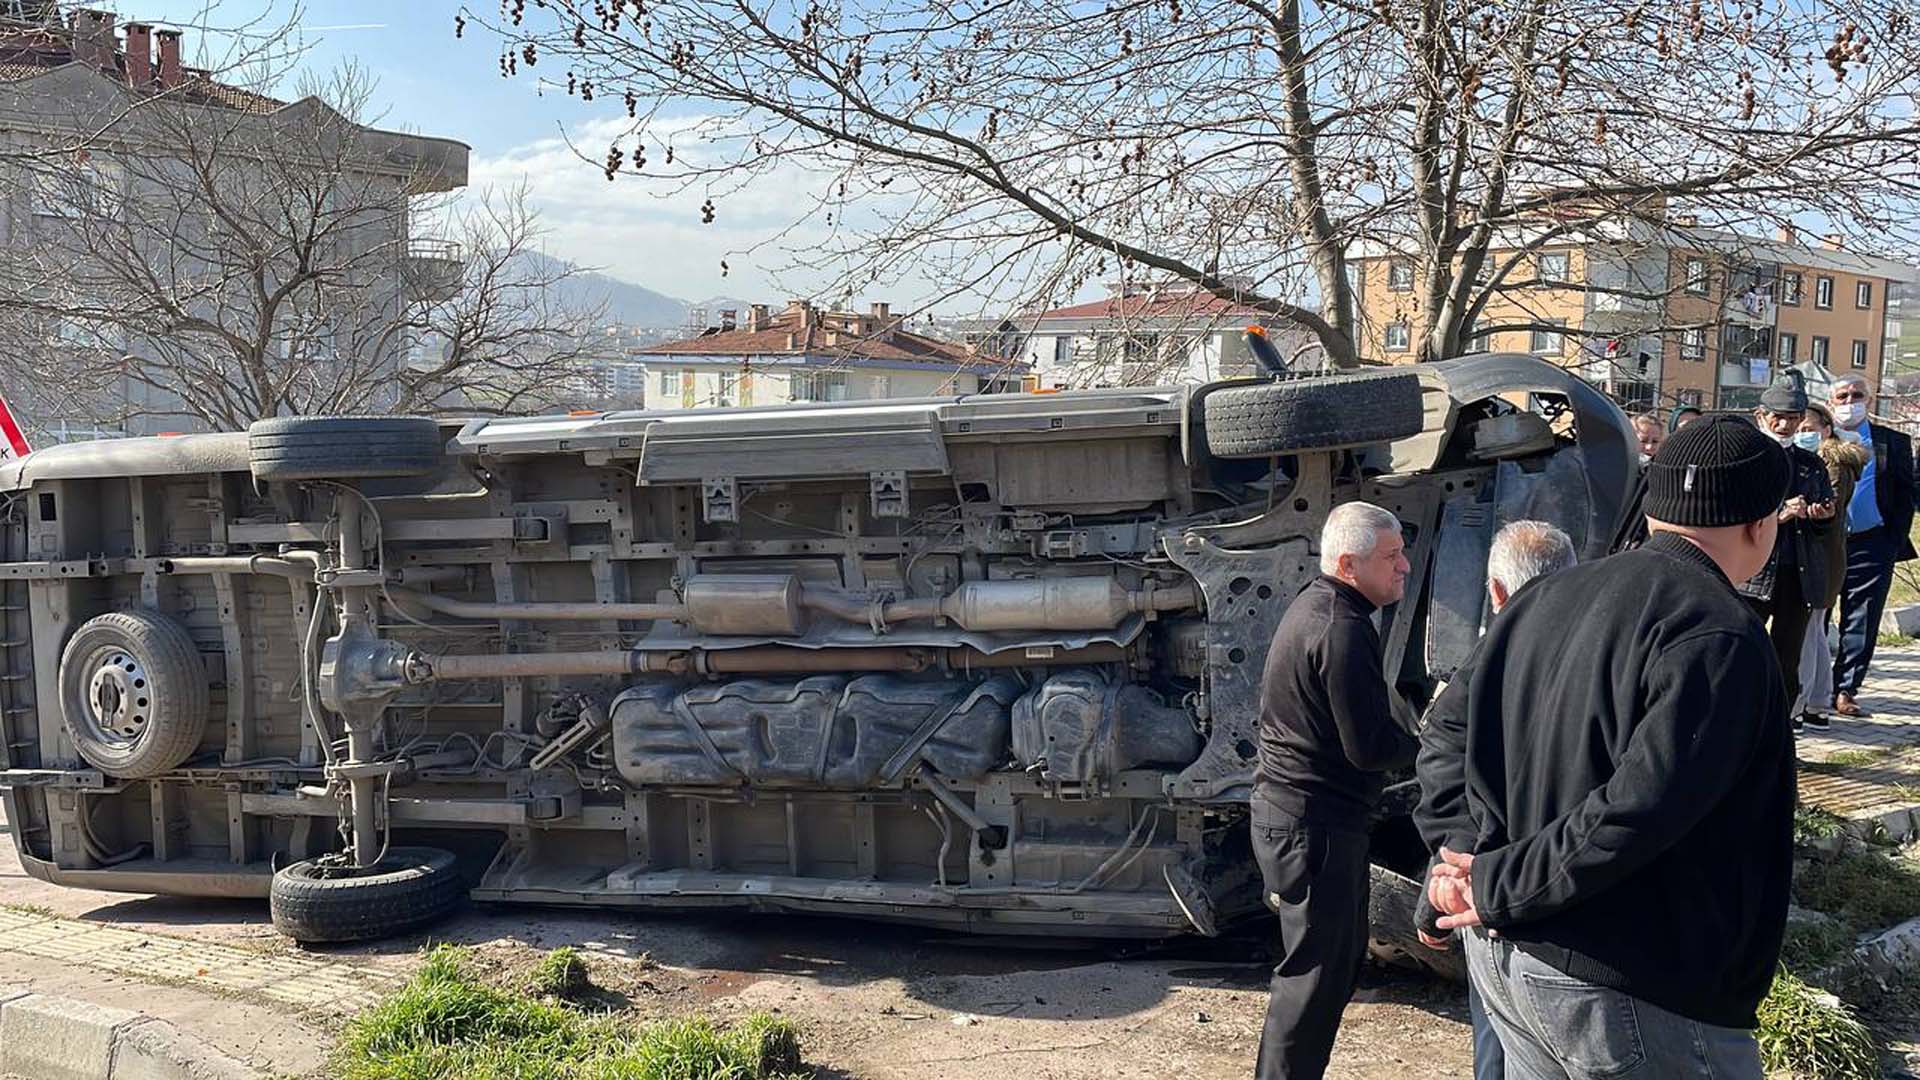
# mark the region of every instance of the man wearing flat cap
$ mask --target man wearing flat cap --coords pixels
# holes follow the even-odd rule
[[[1799,697],[1799,663],[1812,611],[1822,603],[1827,589],[1826,537],[1835,527],[1834,494],[1820,455],[1795,445],[1793,441],[1809,405],[1801,373],[1788,369],[1764,392],[1755,414],[1756,424],[1784,447],[1792,471],[1788,495],[1778,513],[1779,527],[1774,553],[1758,573],[1737,587],[1762,619],[1770,620],[1770,637],[1782,670],[1790,703]]]
[[[1735,589],[1772,559],[1793,467],[1779,443],[1742,418],[1724,416],[1694,421],[1670,436],[1647,466],[1647,541],[1630,551],[1544,577],[1512,598],[1427,717],[1457,733],[1461,758],[1443,771],[1465,777],[1465,798],[1421,802],[1421,835],[1444,838],[1427,890],[1443,929],[1463,929],[1469,974],[1505,1050],[1508,1080],[1578,1077],[1763,1076],[1755,1040],[1756,1010],[1771,984],[1785,924],[1792,859],[1793,762],[1785,682],[1764,626]],[[1422,785],[1445,780],[1439,765],[1422,756]]]

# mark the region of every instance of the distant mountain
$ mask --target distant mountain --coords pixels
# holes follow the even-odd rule
[[[645,328],[680,328],[685,322],[689,305],[684,301],[598,271],[578,270],[555,288],[559,300],[564,304],[582,307],[604,305],[606,322]],[[574,265],[564,260],[529,251],[521,256],[538,274],[547,275]]]

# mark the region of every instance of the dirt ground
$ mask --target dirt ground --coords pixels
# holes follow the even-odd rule
[[[846,921],[765,915],[685,916],[502,907],[470,908],[435,929],[430,940],[468,944],[499,979],[528,968],[539,951],[570,944],[584,949],[603,1004],[649,1018],[700,1010],[721,1019],[755,1010],[775,1011],[801,1026],[808,1061],[825,1077],[986,1080],[1074,1080],[1078,1078],[1243,1077],[1250,1075],[1265,1003],[1266,946],[1258,932],[1232,939],[1159,947],[1100,945],[1063,949],[1050,942],[974,938]],[[251,1002],[217,998],[165,981],[148,982],[0,951],[0,983],[134,1007],[167,1017],[236,1055],[285,1074],[318,1074],[330,1041],[329,1022]],[[1470,1049],[1463,996],[1457,988],[1370,965],[1343,1024],[1329,1076],[1351,1080],[1470,1076]],[[204,901],[60,889],[25,876],[8,839],[0,842],[0,903],[128,929],[281,953],[298,951],[271,930],[264,902]],[[427,936],[325,953],[337,960],[399,972],[412,968]]]

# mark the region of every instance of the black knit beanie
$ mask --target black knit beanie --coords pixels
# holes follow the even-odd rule
[[[1668,437],[1646,468],[1648,490],[1642,507],[1647,517],[1677,526],[1716,527],[1751,523],[1779,510],[1791,480],[1788,455],[1776,441],[1743,418],[1722,415],[1690,423]]]

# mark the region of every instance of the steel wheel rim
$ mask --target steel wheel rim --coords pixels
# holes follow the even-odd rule
[[[92,740],[118,751],[132,750],[145,735],[152,717],[154,695],[150,675],[138,657],[120,646],[104,646],[91,652],[82,666],[84,678],[78,712],[83,733]]]

